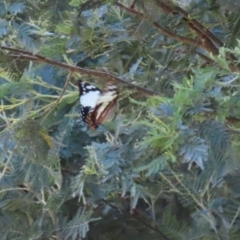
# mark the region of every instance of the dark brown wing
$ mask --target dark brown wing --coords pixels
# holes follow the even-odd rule
[[[89,112],[86,117],[85,120],[85,121],[92,130],[94,130],[98,128],[98,125],[96,121],[95,122],[94,111],[91,112]]]
[[[118,94],[117,87],[113,85],[107,85],[105,89],[102,92],[97,102],[96,106],[93,110],[89,112],[86,118],[86,121],[91,129],[95,129],[99,126],[98,125],[103,123],[107,121],[112,117],[117,105]]]
[[[107,121],[112,117],[117,105],[117,98],[113,99],[112,101],[111,103],[110,101],[108,105],[104,107],[104,111],[101,111],[101,110],[103,106],[103,104],[97,106],[95,111],[95,115],[96,123],[101,124]]]

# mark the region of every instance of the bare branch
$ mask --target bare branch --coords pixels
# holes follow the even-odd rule
[[[172,5],[168,5],[165,1],[160,0],[156,0],[157,5],[161,10],[170,15],[176,14],[177,13],[182,15],[184,20],[187,22],[190,29],[193,30],[198,37],[197,39],[193,39],[180,36],[168,30],[160,25],[156,22],[152,23],[161,33],[167,36],[177,40],[181,42],[185,43],[202,48],[214,55],[219,55],[219,47],[223,47],[223,43],[206,28],[183,9],[177,6]],[[129,8],[118,2],[114,3],[121,8],[143,19],[148,19],[148,17],[142,13],[135,11],[133,7]],[[231,62],[228,67],[234,72],[240,70],[240,64],[233,63],[236,61],[236,57],[232,54],[227,53],[227,57]]]
[[[18,58],[22,60],[26,60],[43,63],[50,64],[54,66],[55,66],[66,69],[72,72],[79,72],[79,73],[94,77],[98,77],[107,81],[111,81],[128,85],[129,87],[137,90],[138,91],[148,95],[158,95],[158,93],[152,90],[144,88],[128,82],[107,72],[102,71],[98,71],[90,69],[82,68],[55,61],[48,58],[46,58],[38,54],[34,54],[30,52],[23,50],[12,48],[10,47],[0,46],[1,49],[10,51],[11,52],[16,52],[20,54],[14,54],[8,53],[8,56],[15,58],[17,57]]]
[[[198,39],[194,39],[188,38],[181,36],[177,35],[171,31],[163,27],[156,22],[151,23],[162,33],[167,36],[172,38],[178,41],[189,44],[194,46],[203,47],[201,43]],[[148,20],[148,17],[145,15],[139,12],[138,12],[132,8],[129,8],[118,2],[115,3],[115,4],[126,11],[127,11],[143,19]]]

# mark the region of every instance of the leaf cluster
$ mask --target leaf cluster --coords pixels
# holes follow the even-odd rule
[[[104,239],[161,239],[165,240],[208,239],[239,239],[239,140],[239,72],[233,72],[231,59],[238,64],[240,51],[239,43],[233,40],[237,35],[238,17],[234,11],[228,17],[223,14],[221,1],[192,1],[183,8],[191,13],[188,17],[200,22],[210,29],[219,39],[233,48],[219,48],[219,55],[210,54],[198,45],[198,37],[189,27],[192,22],[173,12],[169,15],[160,5],[179,11],[180,1],[118,1],[129,7],[127,12],[113,1],[38,1],[16,2],[8,0],[0,4],[0,32],[1,46],[8,46],[16,51],[1,50],[0,85],[0,230],[2,239]],[[92,79],[88,76],[73,71],[69,74],[57,65],[46,64],[46,58],[72,66],[76,65],[86,69],[104,70],[120,77],[128,83],[153,89],[158,95],[148,97],[119,84],[119,110],[114,119],[95,131],[89,130],[79,119],[78,91],[75,82],[80,77],[100,87],[107,83],[105,79]],[[176,36],[196,39],[196,47],[177,40]],[[172,38],[160,32],[157,24],[172,31]]]

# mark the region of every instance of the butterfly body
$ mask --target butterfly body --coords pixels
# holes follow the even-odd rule
[[[101,124],[105,122],[111,118],[116,107],[118,96],[117,87],[113,85],[109,85],[109,84],[102,90],[88,83],[81,81],[78,82],[80,98],[79,96],[80,103],[80,107],[82,119],[91,129],[95,129]]]

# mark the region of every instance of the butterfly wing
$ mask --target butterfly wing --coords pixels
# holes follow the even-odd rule
[[[82,120],[88,124],[90,128],[94,128],[93,129],[97,128],[97,126],[93,118],[90,113],[94,110],[97,104],[97,102],[101,93],[101,90],[94,86],[88,83],[87,83],[80,80],[78,81],[79,93],[80,109]]]
[[[101,124],[109,120],[112,116],[116,108],[117,104],[118,94],[117,87],[114,85],[107,85],[100,95],[95,108],[92,113],[97,124]]]
[[[83,121],[86,122],[91,129],[95,129],[99,126],[98,125],[103,123],[110,119],[112,116],[117,104],[118,94],[117,87],[113,85],[107,85],[102,91],[96,87],[92,85],[82,81],[78,82],[80,97],[80,107],[82,118]]]

